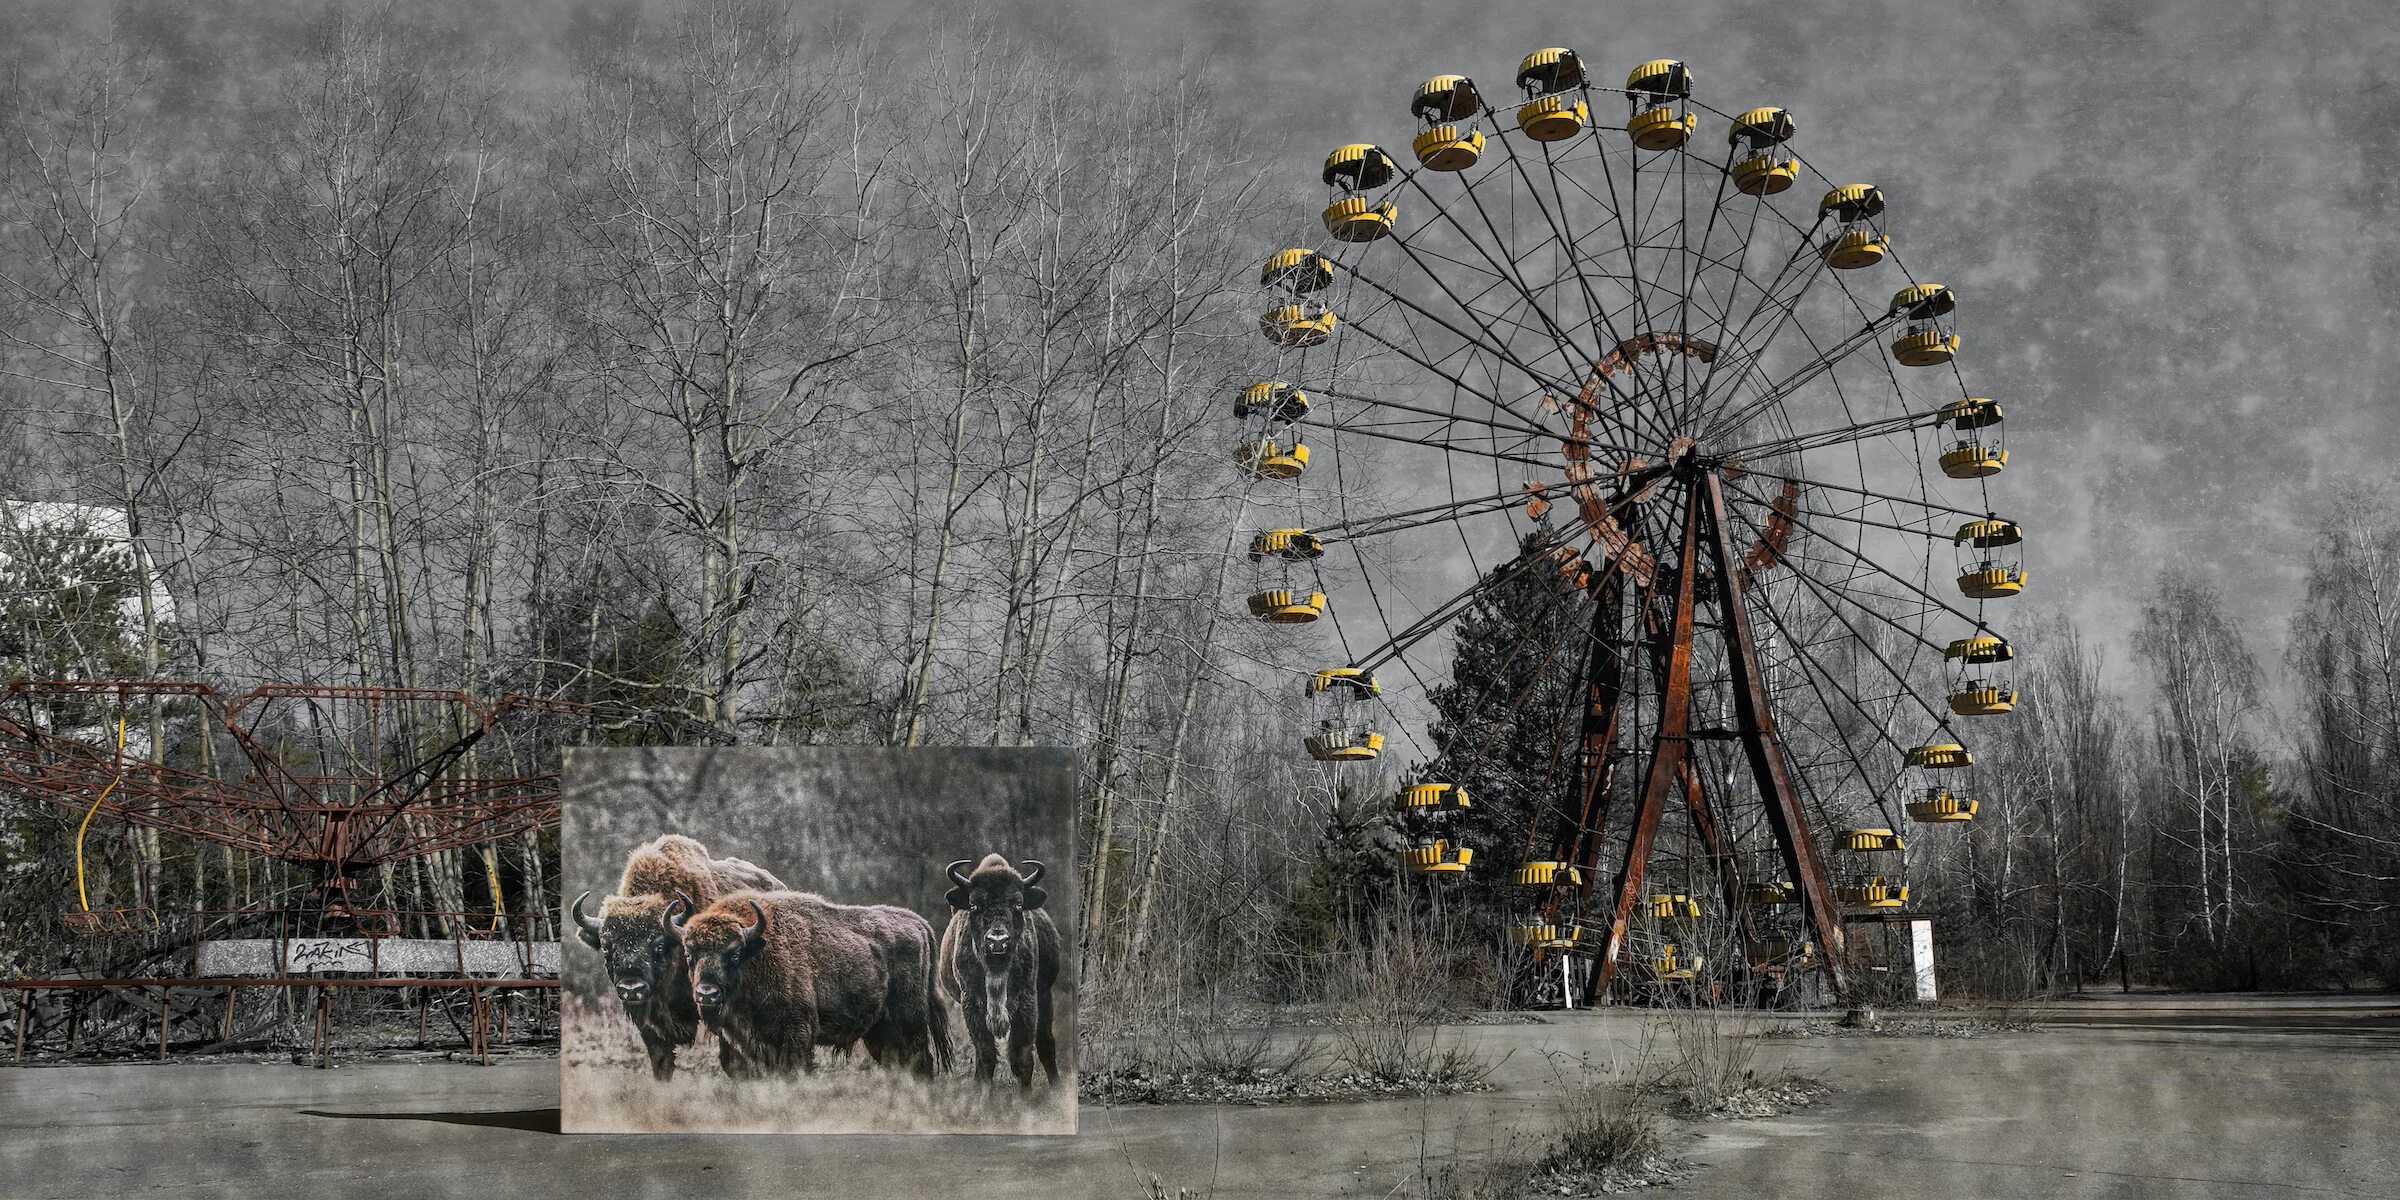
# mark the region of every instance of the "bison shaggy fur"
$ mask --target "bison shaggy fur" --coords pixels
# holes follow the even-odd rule
[[[775,890],[727,894],[679,925],[694,1007],[720,1041],[720,1061],[729,1075],[747,1077],[814,1069],[816,1046],[845,1048],[862,1039],[875,1063],[928,1075],[950,1067],[948,1017],[934,982],[934,934],[927,919],[905,907],[841,905],[813,893]]]
[[[969,874],[961,870],[969,860],[952,863],[947,870],[954,886],[946,896],[953,910],[944,932],[940,953],[942,985],[962,1011],[976,1058],[976,1074],[987,1082],[994,1077],[999,1059],[1005,1055],[1020,1087],[1031,1088],[1033,1064],[1037,1054],[1048,1083],[1058,1082],[1052,996],[1061,975],[1062,949],[1056,925],[1042,906],[1048,897],[1038,883],[1045,870],[1039,862],[1025,859],[1023,872],[998,854],[989,854]]]
[[[584,914],[588,893],[574,901],[573,914],[581,939],[602,955],[613,989],[642,1038],[655,1079],[672,1078],[677,1050],[696,1040],[700,1020],[685,980],[686,965],[680,941],[674,936],[670,916],[705,906],[725,895],[742,890],[780,890],[784,884],[771,873],[742,859],[714,859],[700,842],[679,834],[666,834],[637,848],[628,858],[616,893],[603,899],[597,919]]]

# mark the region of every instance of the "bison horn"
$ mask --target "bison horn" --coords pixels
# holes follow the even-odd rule
[[[588,916],[584,913],[584,906],[591,894],[587,891],[579,895],[572,905],[571,914],[585,941],[595,949],[600,948],[601,922],[596,918]]]
[[[948,866],[947,872],[951,880],[960,887],[970,887],[970,879],[962,869],[972,865],[975,860],[971,859],[962,859],[951,862]]]
[[[678,892],[675,897],[669,901],[662,915],[663,922],[671,929],[680,931],[688,920],[692,904],[688,896]]]
[[[1046,872],[1046,866],[1038,860],[1026,859],[1020,861],[1019,867],[1023,875],[1023,881],[1025,885],[1030,886],[1037,884]]]
[[[744,926],[741,931],[745,956],[756,951],[762,944],[767,917],[758,901],[752,900],[748,902],[753,912],[754,918],[752,922]]]

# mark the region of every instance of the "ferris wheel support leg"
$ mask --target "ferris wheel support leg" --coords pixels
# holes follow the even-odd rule
[[[1764,681],[1745,606],[1743,566],[1729,543],[1723,490],[1714,470],[1704,472],[1694,491],[1694,509],[1705,507],[1709,526],[1708,540],[1721,595],[1736,711],[1737,725],[1785,867],[1790,871],[1823,952],[1825,967],[1837,998],[1846,1003],[1852,998],[1840,915],[1823,862],[1814,847],[1796,789],[1775,734]]]
[[[1599,1004],[1611,982],[1625,939],[1661,814],[1680,771],[1689,761],[1689,721],[1699,507],[1696,494],[1685,504],[1686,528],[1677,580],[1676,603],[1657,729],[1622,868],[1618,875],[1612,918],[1591,994],[1591,1003]]]

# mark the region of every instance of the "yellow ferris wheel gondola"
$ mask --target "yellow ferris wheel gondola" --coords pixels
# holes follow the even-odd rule
[[[1933,824],[1970,822],[1974,819],[1978,806],[1973,799],[1939,787],[1931,787],[1923,790],[1916,799],[1908,801],[1904,806],[1907,816],[1914,822]]]
[[[1524,887],[1579,886],[1583,880],[1580,870],[1571,863],[1551,860],[1538,860],[1523,863],[1511,877],[1512,885]]]
[[[1411,112],[1424,126],[1412,141],[1411,149],[1419,164],[1427,170],[1450,173],[1467,170],[1478,162],[1486,145],[1483,135],[1468,124],[1482,112],[1481,96],[1472,80],[1465,75],[1438,75],[1420,84],[1411,102]]]
[[[1470,796],[1464,788],[1448,782],[1427,782],[1402,788],[1395,798],[1395,806],[1403,811],[1423,813],[1446,813],[1462,811],[1472,807]]]
[[[1697,116],[1687,111],[1693,88],[1692,75],[1681,61],[1657,58],[1638,65],[1627,77],[1626,90],[1631,107],[1626,130],[1636,149],[1652,152],[1671,150],[1683,146],[1697,128]]]
[[[1323,222],[1332,238],[1347,243],[1373,242],[1389,235],[1398,216],[1397,205],[1387,200],[1377,200],[1363,194],[1384,186],[1396,177],[1399,169],[1389,153],[1370,143],[1353,143],[1336,148],[1326,159],[1320,176],[1337,195],[1323,212]]]
[[[1557,142],[1577,135],[1589,122],[1589,110],[1579,95],[1586,78],[1580,58],[1572,48],[1554,47],[1534,51],[1522,60],[1516,78],[1527,99],[1517,109],[1518,127],[1535,142]]]
[[[1445,839],[1436,839],[1412,846],[1405,851],[1405,860],[1412,870],[1420,874],[1464,874],[1473,861],[1474,851],[1470,847],[1454,846]]]
[[[1936,415],[1936,426],[1949,425],[1957,435],[1957,441],[1940,455],[1939,464],[1945,476],[1955,479],[1983,478],[1998,474],[2008,465],[2008,450],[1995,441],[1989,441],[1978,431],[2002,425],[2003,415],[1998,403],[1987,397],[1969,397],[1944,406]]]
[[[1820,219],[1833,221],[1835,234],[1820,245],[1820,255],[1829,267],[1839,270],[1854,270],[1873,266],[1881,262],[1890,249],[1890,238],[1882,231],[1881,218],[1887,205],[1883,193],[1874,184],[1854,183],[1839,186],[1827,192],[1819,202]]]
[[[1325,710],[1317,732],[1305,738],[1305,751],[1315,760],[1339,762],[1371,760],[1380,754],[1385,744],[1385,736],[1368,725],[1359,710],[1380,695],[1380,685],[1368,670],[1354,666],[1317,671],[1308,679],[1307,694]]]
[[[1780,107],[1764,106],[1745,111],[1732,121],[1728,137],[1739,157],[1730,170],[1737,191],[1753,196],[1774,195],[1788,189],[1798,177],[1797,161],[1782,154],[1782,148],[1796,133],[1796,125],[1789,113]]]
[[[1966,564],[1957,581],[1963,595],[1976,599],[1998,599],[2019,595],[2027,580],[2027,574],[2018,559],[1983,553]],[[1953,538],[1954,544],[1986,551],[2005,549],[2019,545],[2023,540],[2023,530],[2015,522],[1994,518],[1968,521],[1959,527]]]
[[[1921,283],[1902,289],[1892,298],[1892,313],[1903,321],[1901,336],[1890,343],[1894,360],[1902,366],[1916,367],[1936,365],[1951,362],[1962,342],[1946,319],[1955,308],[1956,298],[1950,288],[1938,283]]]

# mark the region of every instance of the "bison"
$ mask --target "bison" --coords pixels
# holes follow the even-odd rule
[[[739,890],[781,890],[783,883],[769,872],[741,859],[714,859],[699,841],[670,833],[638,848],[628,858],[617,893],[602,900],[599,917],[585,915],[588,891],[577,898],[571,911],[583,941],[602,954],[616,994],[641,1035],[654,1077],[663,1081],[673,1076],[676,1051],[697,1039],[698,1014],[686,985],[682,947],[668,921],[671,909],[686,912]]]
[[[1037,860],[1024,859],[1022,872],[996,852],[975,865],[971,874],[961,870],[974,860],[963,859],[950,863],[946,871],[956,886],[946,894],[953,911],[941,941],[942,983],[963,1012],[975,1052],[977,1077],[990,1081],[1003,1051],[1020,1086],[1030,1089],[1036,1052],[1049,1083],[1058,1081],[1052,994],[1060,976],[1062,957],[1057,926],[1042,908],[1047,893],[1038,884],[1047,869]]]
[[[720,1061],[729,1076],[747,1077],[814,1069],[817,1045],[846,1049],[861,1038],[875,1063],[928,1076],[951,1066],[947,1011],[935,984],[933,931],[927,919],[905,907],[841,905],[812,893],[768,889],[726,895],[696,914],[676,912],[671,916],[688,964],[689,994],[698,1014],[720,1041]]]

